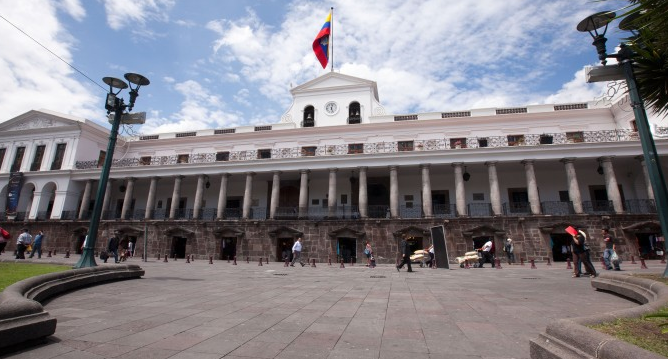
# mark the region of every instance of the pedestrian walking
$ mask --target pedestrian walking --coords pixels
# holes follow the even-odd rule
[[[589,247],[586,243],[586,234],[581,230],[575,228],[576,232],[575,234],[572,234],[573,241],[572,242],[572,247],[573,259],[574,263],[578,263],[579,260],[585,267],[587,273],[591,276],[596,277],[597,273],[590,259],[589,251]],[[576,278],[582,275],[579,265],[575,265],[573,277]]]
[[[301,237],[298,237],[292,248],[293,258],[291,263],[290,266],[294,267],[294,263],[298,261],[300,263],[303,268],[305,265],[301,259],[302,244],[301,243]]]
[[[371,264],[371,259],[373,251],[369,241],[366,241],[365,250],[364,248],[364,253],[367,258],[367,266],[370,266]]]
[[[41,259],[42,251],[42,245],[44,240],[44,236],[43,231],[40,230],[36,236],[35,237],[32,246],[32,250],[30,255],[29,258],[33,258],[35,253],[39,254],[38,255],[38,259]]]
[[[429,257],[429,260],[425,262],[425,266],[428,267],[428,268],[433,266],[434,264],[434,260],[435,256],[434,247],[432,243],[425,251],[426,251]]]
[[[115,234],[114,236],[113,236],[109,239],[107,247],[108,252],[110,252],[114,254],[115,263],[120,263],[119,260],[118,256],[119,240]],[[104,262],[106,263],[106,259]]]
[[[503,250],[506,254],[508,262],[508,264],[511,264],[515,262],[514,251],[514,246],[511,238],[507,238]]]
[[[402,256],[402,262],[396,266],[397,271],[400,271],[401,267],[402,269],[405,263],[407,266],[407,272],[413,272],[411,265],[410,253],[410,249],[408,243],[406,239],[406,235],[403,235],[399,246],[399,249]]]
[[[603,254],[604,262],[607,270],[612,270],[613,268],[617,271],[621,270],[620,267],[618,257],[616,261],[612,261],[612,258],[616,251],[616,246],[613,238],[610,234],[608,229],[604,228],[602,231],[602,235],[604,243],[605,248]]]
[[[29,230],[27,228],[23,228],[22,233],[18,236],[17,241],[17,248],[16,259],[25,259],[25,253],[27,246],[31,244],[32,240],[32,236],[29,234]]]
[[[493,244],[492,240],[489,240],[479,249],[482,255],[480,259],[479,260],[479,264],[478,268],[483,268],[484,263],[489,261],[494,269],[495,265],[493,256],[491,252],[493,245]]]

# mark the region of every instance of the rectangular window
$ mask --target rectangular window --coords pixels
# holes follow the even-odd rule
[[[584,142],[584,138],[582,130],[577,132],[568,132],[566,133],[567,141],[571,143],[579,143]]]
[[[404,200],[407,201],[412,201],[414,200],[414,196],[412,195],[404,195]]]
[[[348,147],[348,154],[359,154],[364,153],[364,148],[362,143],[358,143],[354,144],[349,144]]]
[[[141,158],[140,156],[139,164],[142,165],[150,165],[151,163],[151,156],[142,156]]]
[[[414,151],[414,141],[399,141],[398,144],[398,151]]]
[[[486,138],[481,138],[479,139],[478,140],[478,146],[481,148],[488,147],[488,139]]]
[[[16,172],[20,171],[21,166],[25,150],[25,147],[18,147],[15,156],[14,161],[11,167],[10,172]]]
[[[301,148],[301,156],[305,157],[310,156],[315,156],[316,154],[316,146],[306,146]]]
[[[189,154],[179,154],[177,158],[177,163],[181,164],[182,163],[188,163],[189,161]]]
[[[66,147],[66,143],[61,143],[57,144],[55,153],[53,161],[51,166],[51,170],[57,170],[61,169]]]
[[[97,167],[100,168],[103,166],[106,159],[106,151],[104,151],[100,150],[98,158]]]
[[[40,145],[36,147],[35,155],[33,161],[31,165],[30,171],[39,171],[40,169],[44,154],[46,145]]]
[[[325,208],[329,207],[328,206],[328,199],[324,198],[326,199],[322,199],[321,204],[322,202],[322,207]]]
[[[347,200],[348,198],[347,194],[341,194],[341,203],[342,205],[346,205],[347,204]]]
[[[312,200],[311,204],[314,205],[319,205],[320,203],[319,199],[312,199]]]
[[[450,147],[453,148],[466,148],[466,138],[451,138],[450,141]]]
[[[216,161],[229,161],[229,153],[228,151],[224,151],[222,152],[217,152],[216,155]]]
[[[525,142],[524,135],[509,135],[507,136],[508,146],[517,146],[524,145]]]
[[[271,149],[259,149],[257,153],[257,159],[270,159],[272,158],[271,153]]]
[[[540,136],[540,144],[552,144],[553,142],[553,136],[551,135],[544,134]]]
[[[570,200],[569,196],[569,192],[567,191],[559,191],[559,197],[561,202],[569,202]]]
[[[484,193],[473,193],[472,196],[474,201],[484,201],[485,199]]]
[[[5,154],[6,152],[6,148],[0,148],[0,168],[1,168],[4,161]]]

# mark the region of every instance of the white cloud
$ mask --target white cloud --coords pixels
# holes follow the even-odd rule
[[[12,51],[0,51],[0,77],[3,81],[0,91],[0,111],[3,115],[2,120],[10,119],[32,109],[44,108],[85,118],[93,119],[100,116],[99,103],[103,97],[101,89],[85,81],[80,81],[79,75],[68,65],[58,60],[50,53],[5,21],[0,21],[0,31],[3,35],[0,41],[2,48]],[[56,16],[57,8],[55,3],[43,0],[24,0],[20,1],[0,0],[0,13],[8,20],[66,61],[72,63],[72,38],[62,27]],[[67,1],[59,5],[79,21],[84,14],[79,10],[75,1]]]
[[[572,80],[564,84],[559,91],[545,98],[544,103],[565,103],[580,102],[593,101],[600,98],[603,94],[607,87],[607,82],[591,83],[586,83],[585,78],[585,69],[583,68],[577,72]]]
[[[104,0],[104,4],[107,17],[107,22],[110,27],[115,30],[119,30],[126,27],[130,28],[135,35],[146,38],[154,38],[161,35],[156,33],[147,26],[148,21],[155,21],[166,22],[169,18],[168,13],[175,4],[175,0]]]

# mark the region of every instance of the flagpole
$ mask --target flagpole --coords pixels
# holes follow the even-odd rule
[[[333,40],[333,22],[334,24],[333,18],[334,20],[333,13],[333,7],[331,7],[331,14],[330,33],[330,42],[331,60],[331,72],[335,71],[334,70],[334,59]]]

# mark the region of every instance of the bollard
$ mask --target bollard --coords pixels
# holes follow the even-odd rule
[[[470,266],[468,260],[465,260],[465,266],[464,268],[466,269],[470,269]]]
[[[635,260],[633,255],[631,255],[631,264],[636,264]]]
[[[344,264],[344,260],[342,259],[341,258],[340,268],[345,268]]]
[[[174,261],[177,261],[177,256],[175,252],[174,256],[173,260],[174,258]]]
[[[316,266],[316,262],[315,258],[311,260],[313,261],[312,262],[311,267],[315,268]]]
[[[213,256],[209,256],[209,264],[213,264]]]
[[[551,261],[549,257],[547,259],[547,264],[545,265],[550,266],[551,266]]]
[[[531,265],[531,269],[537,269],[537,268],[535,264],[535,260],[533,259],[530,260]]]
[[[164,258],[163,262],[167,263],[168,261],[168,257],[166,253],[164,256]]]
[[[269,264],[268,257],[266,257],[265,262],[265,264]]]
[[[52,252],[53,251],[49,250],[47,256],[48,257],[52,257]]]
[[[158,252],[157,255],[156,260],[160,260],[160,255]]]
[[[641,268],[642,269],[647,269],[647,267],[643,258],[641,257],[640,256]]]
[[[567,259],[567,269],[573,269],[571,265],[571,259],[569,256]]]
[[[354,259],[355,258],[351,257],[350,264],[352,267],[354,264]]]
[[[259,258],[258,266],[263,266],[262,262],[262,258]]]
[[[191,254],[191,262],[194,262],[195,257],[193,256],[195,255]]]
[[[186,256],[186,263],[189,264],[190,264],[190,256]]]
[[[249,263],[249,256],[246,257],[247,263]]]
[[[233,263],[233,265],[237,265],[237,260],[236,256],[234,256]]]
[[[501,264],[501,260],[497,258],[495,258],[495,268],[498,269],[502,269]]]
[[[230,257],[228,254],[227,259],[227,263],[230,263]]]
[[[328,258],[328,265],[331,266],[332,265],[331,261],[331,257],[329,255]]]
[[[69,250],[67,250],[64,258],[70,258],[70,254]]]
[[[602,267],[602,269],[607,270],[607,265],[606,267],[605,261],[603,255],[602,257],[601,255],[600,260]]]
[[[53,255],[56,256],[57,254],[56,249],[53,250]]]
[[[520,256],[520,265],[523,266],[524,266],[524,261],[523,257]]]
[[[286,257],[284,265],[284,267],[289,267],[289,257]]]

